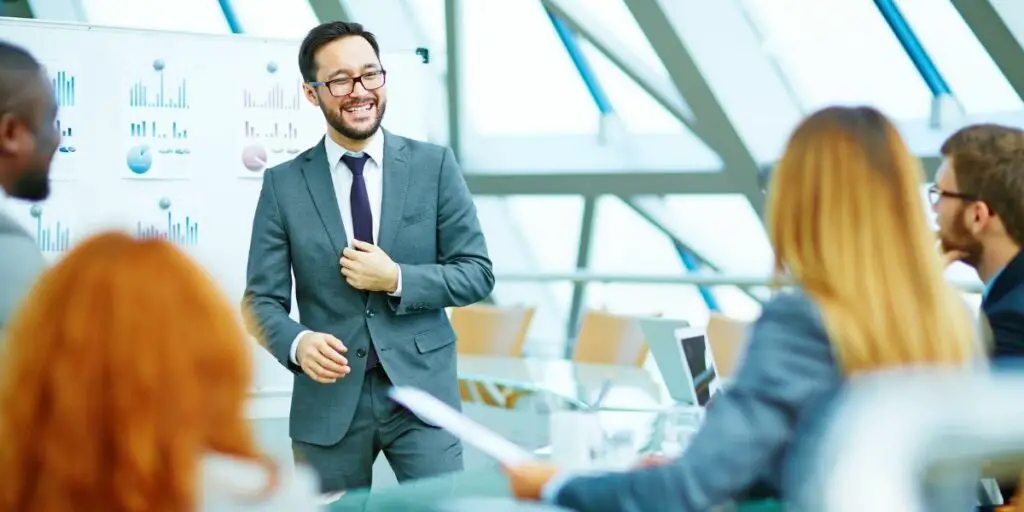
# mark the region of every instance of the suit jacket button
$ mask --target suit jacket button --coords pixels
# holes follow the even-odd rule
[[[360,348],[356,350],[356,355],[357,357],[362,358],[366,356],[366,351],[362,348]]]
[[[369,318],[373,318],[374,314],[375,314],[373,310],[371,309],[367,309],[365,312],[366,317]]]

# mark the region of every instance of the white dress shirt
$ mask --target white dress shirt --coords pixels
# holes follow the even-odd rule
[[[354,239],[354,232],[350,198],[353,176],[352,172],[341,159],[347,154],[357,156],[361,154],[347,150],[332,140],[329,136],[325,136],[324,141],[328,166],[331,170],[334,191],[339,205],[342,221],[347,238],[347,245],[352,246]],[[378,243],[383,190],[384,133],[379,128],[363,152],[369,157],[365,164],[363,173],[371,211],[374,243]],[[298,343],[302,336],[311,331],[306,330],[299,333],[293,341],[290,350],[290,360],[298,366],[297,353]],[[402,285],[400,266],[396,291],[389,295],[401,297]]]

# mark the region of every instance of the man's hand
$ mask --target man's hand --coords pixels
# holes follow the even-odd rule
[[[940,233],[936,233],[936,249],[939,253],[943,264],[943,268],[947,268],[954,263],[968,256],[966,251],[955,249],[947,249],[942,242],[942,238]]]
[[[517,499],[539,501],[544,487],[550,479],[554,477],[559,471],[558,467],[550,464],[540,463],[533,463],[503,468],[510,478],[512,490]]]
[[[349,374],[351,370],[346,359],[343,355],[348,350],[342,342],[330,334],[311,332],[302,336],[298,343],[296,354],[297,361],[307,375],[317,382],[324,384],[333,383]]]
[[[673,458],[658,454],[650,455],[640,460],[636,467],[639,468],[645,468],[663,466],[673,462]]]
[[[342,275],[348,284],[357,289],[367,291],[381,291],[391,293],[397,291],[399,267],[378,246],[361,241],[355,240],[352,248],[344,248],[340,262]]]
[[[967,256],[967,254],[965,251],[957,250],[952,250],[941,253],[941,255],[944,267],[948,267],[954,263],[961,260]]]

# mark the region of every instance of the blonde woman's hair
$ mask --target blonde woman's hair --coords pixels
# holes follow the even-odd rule
[[[829,107],[811,115],[793,132],[784,155],[772,174],[767,207],[768,232],[775,251],[775,280],[787,277],[803,288],[819,306],[841,367],[848,375],[889,367],[916,365],[958,365],[966,362],[975,354],[974,327],[965,302],[944,278],[932,233],[928,229],[920,189],[924,177],[919,161],[911,155],[892,123],[874,108]]]

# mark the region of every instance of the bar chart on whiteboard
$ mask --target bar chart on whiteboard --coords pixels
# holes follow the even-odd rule
[[[263,170],[295,157],[299,153],[313,145],[324,130],[319,110],[304,100],[301,78],[288,73],[280,72],[278,63],[273,59],[258,66],[253,63],[250,79],[245,80],[241,92],[242,117],[239,121],[238,137],[240,156],[237,175],[243,178],[260,178]]]
[[[154,58],[148,65],[128,86],[126,107],[121,129],[125,142],[125,157],[122,177],[140,179],[189,179],[190,162],[193,151],[189,129],[194,117],[189,78],[183,69],[176,69],[162,58]]]

